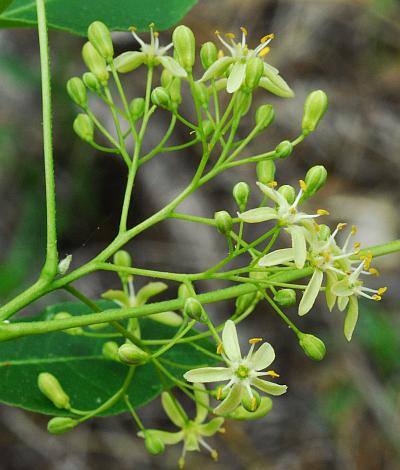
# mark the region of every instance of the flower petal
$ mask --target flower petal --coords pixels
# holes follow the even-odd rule
[[[237,361],[241,359],[241,352],[235,324],[232,320],[228,320],[225,324],[222,334],[223,349],[226,355],[230,361]]]
[[[344,296],[347,297],[353,294],[354,293],[353,289],[351,289],[349,285],[349,281],[346,277],[340,281],[336,282],[332,287],[332,292],[336,295],[340,297]]]
[[[209,400],[209,395],[206,388],[202,383],[198,383],[195,388],[194,393],[196,404],[196,416],[195,420],[198,424],[204,422],[208,414]]]
[[[282,385],[267,381],[257,378],[252,379],[252,384],[256,387],[262,391],[271,395],[278,396],[283,394],[287,391],[287,387],[286,385]]]
[[[244,63],[238,62],[233,65],[233,66],[228,78],[227,87],[227,92],[229,93],[233,93],[239,89],[243,82],[245,77],[246,68],[246,64]]]
[[[231,369],[222,367],[206,367],[204,368],[192,369],[185,373],[184,377],[187,381],[195,383],[203,383],[224,381],[228,380],[232,377],[232,373]]]
[[[162,312],[150,315],[148,318],[159,323],[170,326],[174,327],[178,327],[183,323],[183,319],[181,315],[180,315],[175,312],[169,311],[165,311],[167,312]]]
[[[332,311],[336,302],[337,298],[336,294],[333,292],[332,288],[334,283],[337,282],[337,277],[335,273],[328,271],[326,271],[326,279],[327,277],[326,284],[325,295],[327,303],[328,308],[331,312]]]
[[[227,69],[233,61],[233,57],[222,57],[212,64],[205,72],[199,81],[202,82],[206,81],[213,78],[217,78],[224,74]]]
[[[305,263],[307,255],[307,250],[304,230],[301,226],[292,225],[285,230],[291,235],[292,246],[294,253],[294,258],[295,264],[298,269],[302,269]]]
[[[172,75],[179,78],[183,78],[187,77],[187,73],[179,63],[173,58],[169,56],[159,56],[158,59],[159,61],[165,69],[169,71]]]
[[[220,429],[224,422],[224,418],[220,417],[219,418],[215,418],[209,421],[208,423],[200,425],[198,429],[199,429],[199,433],[203,436],[208,437],[213,436]]]
[[[141,306],[146,303],[148,299],[161,293],[167,289],[168,285],[162,282],[150,282],[143,287],[137,292],[136,297],[136,305]]]
[[[346,297],[344,296],[340,296],[337,303],[339,311],[341,311],[341,312],[345,310],[348,304],[349,300],[350,297],[351,299],[351,296]]]
[[[242,392],[243,388],[240,383],[237,383],[232,386],[227,396],[221,404],[214,409],[214,413],[220,415],[224,415],[231,412],[238,407],[241,402]]]
[[[349,299],[349,305],[345,319],[344,324],[344,334],[347,340],[350,341],[352,337],[358,318],[358,300],[356,296],[351,296]]]
[[[289,204],[283,195],[277,191],[270,187],[262,183],[258,182],[256,183],[262,192],[273,201],[281,207],[289,207]]]
[[[262,370],[269,366],[273,362],[275,358],[275,353],[273,347],[268,343],[263,343],[255,353],[251,356],[251,362],[255,370],[258,371]]]
[[[291,248],[287,248],[283,249],[279,249],[268,254],[261,258],[259,262],[259,266],[273,266],[285,263],[294,259],[294,250]]]
[[[163,408],[166,413],[172,422],[178,427],[183,428],[188,420],[188,416],[187,415],[181,406],[173,396],[168,392],[163,392],[161,398]]]
[[[261,207],[259,208],[251,209],[240,214],[239,213],[239,218],[245,222],[250,223],[257,223],[266,221],[279,218],[278,217],[276,210],[272,208],[266,207]]]
[[[323,279],[323,272],[317,269],[316,269],[313,274],[307,287],[305,290],[299,305],[298,313],[300,316],[304,315],[310,311],[314,304],[321,287]]]
[[[157,439],[161,440],[165,445],[173,445],[178,443],[183,440],[184,436],[184,435],[183,431],[174,432],[170,432],[158,430],[149,429],[145,431],[151,434],[152,435]],[[137,433],[138,436],[144,438],[144,433],[141,431]]]

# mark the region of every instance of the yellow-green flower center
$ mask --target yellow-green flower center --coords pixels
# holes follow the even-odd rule
[[[240,365],[235,372],[236,376],[240,379],[242,380],[248,378],[249,374],[249,370],[246,366]]]

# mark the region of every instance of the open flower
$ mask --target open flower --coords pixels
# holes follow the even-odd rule
[[[263,340],[256,338],[249,340],[251,346],[247,355],[242,357],[235,324],[232,320],[228,320],[225,324],[222,335],[222,341],[221,354],[228,367],[209,367],[190,370],[184,374],[184,378],[190,382],[199,383],[229,381],[221,390],[221,394],[229,391],[226,397],[222,402],[214,411],[217,414],[225,415],[233,411],[240,405],[242,400],[247,398],[252,400],[256,406],[256,398],[253,392],[252,386],[266,393],[278,396],[286,392],[287,386],[278,384],[261,379],[260,376],[265,376],[280,377],[273,371],[261,372],[273,362],[275,355],[273,348],[270,344],[264,343],[254,352],[255,344]]]
[[[279,225],[283,227],[290,234],[292,242],[292,248],[277,250],[261,258],[259,262],[259,266],[273,266],[290,261],[294,261],[298,269],[303,268],[307,257],[306,233],[309,228],[310,219],[316,218],[322,215],[328,214],[328,212],[321,209],[315,214],[310,215],[299,211],[298,208],[300,202],[305,188],[305,183],[300,180],[300,189],[294,201],[291,204],[280,192],[269,186],[258,182],[257,184],[263,193],[277,205],[273,208],[269,207],[261,207],[249,210],[239,214],[239,218],[245,222],[250,223],[257,223],[272,220],[277,220]]]
[[[196,415],[194,420],[190,420],[184,410],[172,395],[168,392],[163,392],[162,397],[162,405],[170,420],[181,430],[177,432],[170,432],[158,430],[148,430],[139,432],[138,436],[145,438],[145,434],[149,434],[154,438],[160,441],[165,445],[173,445],[183,441],[183,449],[181,458],[179,460],[179,467],[183,469],[185,462],[185,455],[187,451],[199,451],[201,446],[210,452],[212,458],[217,461],[218,455],[216,450],[210,447],[204,439],[204,437],[210,437],[220,431],[224,421],[222,417],[215,418],[205,423],[208,413],[209,403],[209,396],[204,384],[198,384],[194,392],[196,403]]]

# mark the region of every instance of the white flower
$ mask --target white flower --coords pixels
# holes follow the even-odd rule
[[[224,415],[231,412],[236,409],[244,398],[248,398],[255,401],[256,399],[251,387],[255,387],[264,392],[277,396],[286,392],[287,386],[273,383],[259,378],[262,376],[269,376],[276,377],[278,376],[274,371],[260,372],[273,362],[275,355],[273,348],[270,344],[264,343],[254,352],[254,345],[262,340],[260,338],[256,338],[249,341],[251,345],[248,355],[242,358],[235,324],[232,320],[228,320],[225,324],[222,335],[222,356],[228,367],[209,367],[190,370],[184,374],[185,379],[191,382],[197,383],[229,381],[222,389],[222,393],[230,390],[223,402],[213,411],[217,414]]]
[[[204,438],[212,436],[221,430],[224,420],[222,417],[215,418],[204,424],[208,414],[209,402],[209,396],[203,384],[198,384],[194,392],[196,403],[196,416],[194,420],[190,420],[186,413],[177,401],[167,392],[163,392],[162,397],[162,405],[166,413],[172,422],[181,430],[177,432],[169,432],[151,429],[144,432],[139,432],[138,436],[145,438],[145,434],[149,434],[154,438],[159,440],[165,445],[172,445],[183,441],[183,449],[181,458],[179,460],[179,467],[183,469],[185,462],[185,455],[187,451],[199,451],[201,446],[208,450],[215,461],[218,457],[217,452],[208,445]]]

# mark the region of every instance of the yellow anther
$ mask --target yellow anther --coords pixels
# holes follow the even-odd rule
[[[250,345],[255,344],[256,344],[260,342],[262,342],[262,338],[252,338],[248,341]]]
[[[181,457],[178,461],[178,466],[180,470],[182,470],[183,469],[185,465],[185,461],[183,457]]]
[[[274,378],[278,378],[281,376],[273,370],[270,370],[266,372],[266,375],[270,376]]]
[[[329,252],[326,252],[322,253],[322,254],[326,262],[329,262],[331,260],[331,256]]]
[[[270,187],[272,188],[276,187],[278,185],[277,181],[272,181],[266,185]]]
[[[373,256],[371,255],[373,254],[369,252],[366,256],[361,259],[364,259],[364,266],[367,271],[370,267],[370,266]]]
[[[241,32],[246,36],[248,35],[248,32],[246,28],[242,26],[243,27],[240,27]]]
[[[226,433],[226,428],[220,427],[222,428],[219,428],[218,432],[222,434]]]
[[[266,47],[264,48],[258,53],[258,57],[263,57],[267,55],[270,51],[271,50],[270,47]]]
[[[229,39],[235,39],[236,37],[237,36],[233,33],[229,32],[224,34],[226,35],[225,36]]]
[[[265,35],[265,36],[261,38],[260,43],[264,43],[268,41],[269,40],[274,39],[275,36],[272,32],[271,34]]]
[[[252,411],[255,411],[257,407],[257,401],[255,397],[254,396],[251,400],[251,407]]]
[[[214,461],[218,461],[218,453],[217,451],[213,449],[211,452],[211,456]]]
[[[354,225],[352,225],[351,234],[353,237],[357,232],[357,227]]]
[[[138,29],[134,26],[131,26],[127,29],[131,32],[136,32],[137,30]]]
[[[382,298],[382,297],[376,294],[372,296],[372,299],[376,301],[380,301]]]
[[[337,226],[337,230],[339,230],[339,231],[344,229],[347,225],[347,223],[339,223]]]
[[[149,25],[149,28],[152,29],[155,27],[155,23],[153,22],[152,21]]]
[[[302,191],[306,191],[307,189],[307,185],[304,180],[299,180],[299,184]]]
[[[296,208],[292,207],[289,209],[290,214],[291,214],[293,215],[297,213],[297,212]]]
[[[219,388],[218,386],[217,394],[216,398],[218,399],[216,400],[221,400],[222,394],[222,386],[220,386]]]
[[[329,215],[329,211],[322,209],[318,209],[317,212],[317,214],[322,216],[327,215]]]
[[[357,242],[353,244],[354,248],[355,249],[359,249],[361,245],[361,243],[359,242]]]
[[[223,50],[219,50],[218,53],[218,57],[219,59],[223,57],[224,57],[224,52]]]
[[[377,293],[378,293],[379,296],[381,296],[386,292],[388,288],[386,287],[381,287],[383,288],[379,288]]]
[[[223,350],[223,344],[221,343],[219,343],[217,347],[217,354],[222,354]]]
[[[375,268],[369,268],[369,270],[368,270],[372,275],[379,276],[380,274],[380,272]]]
[[[159,37],[159,32],[154,31],[156,32],[153,33],[154,37]]]

